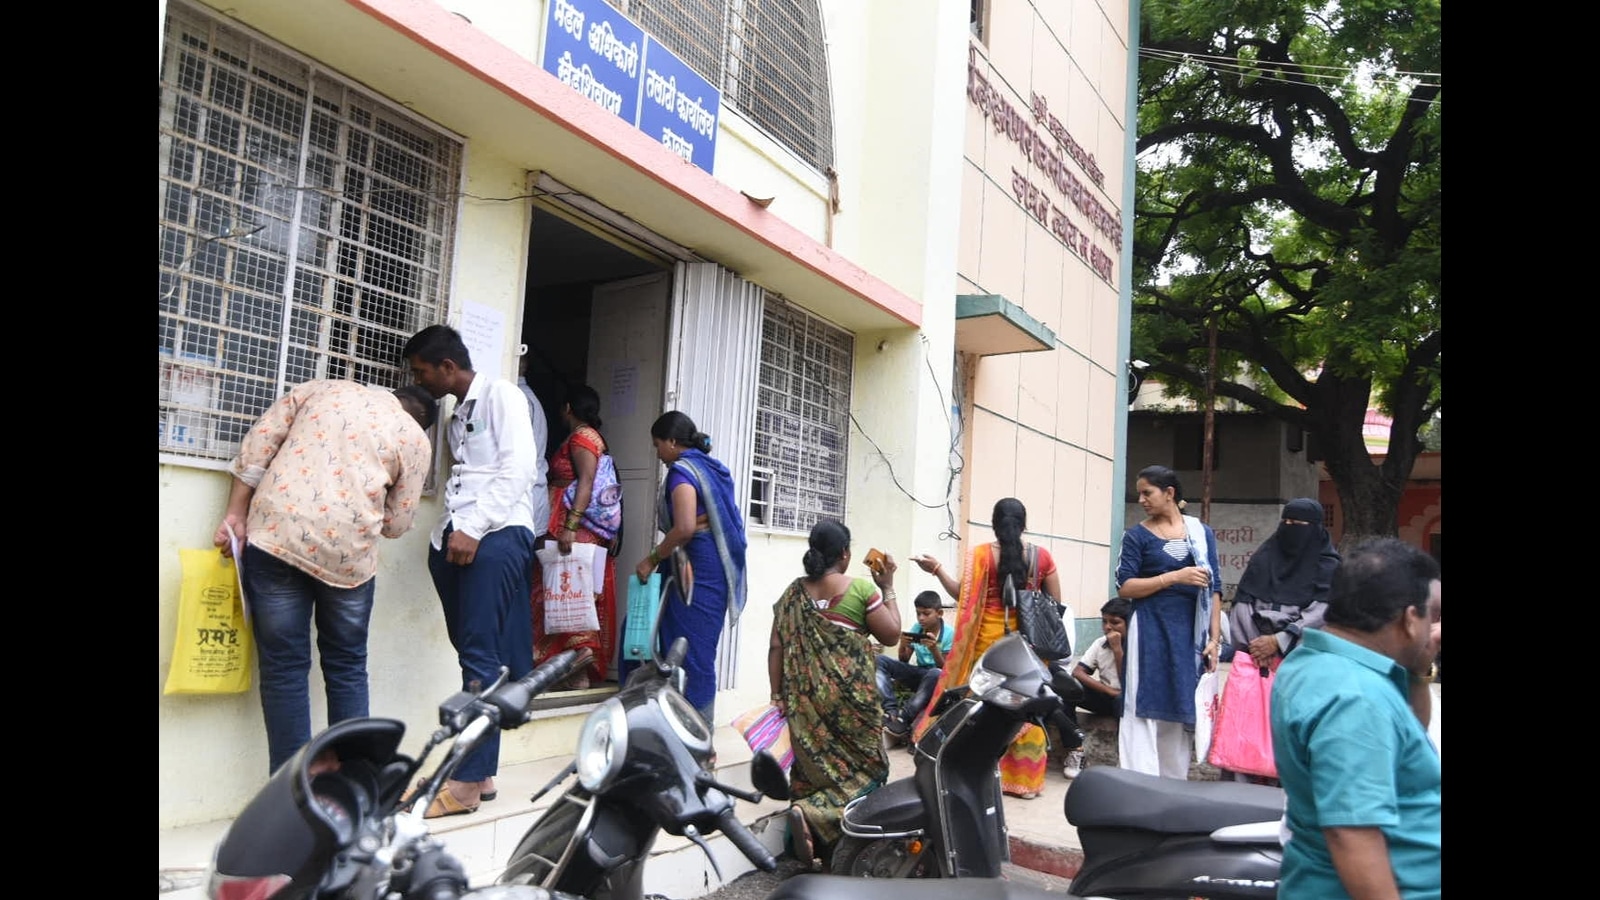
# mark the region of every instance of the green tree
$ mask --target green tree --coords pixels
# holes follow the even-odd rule
[[[1215,327],[1215,393],[1306,430],[1321,448],[1344,512],[1344,541],[1397,532],[1397,508],[1424,429],[1441,409],[1441,8],[1439,0],[1239,3],[1226,0],[1147,0],[1142,6],[1134,242],[1134,354],[1170,392],[1197,399],[1203,396]],[[1370,405],[1394,419],[1387,456],[1378,466],[1366,449],[1361,428]]]

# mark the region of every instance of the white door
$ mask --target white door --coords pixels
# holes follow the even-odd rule
[[[609,446],[624,493],[624,547],[617,558],[618,626],[625,611],[627,578],[631,576],[631,567],[648,553],[655,536],[655,501],[661,468],[650,439],[649,428],[661,413],[671,279],[667,272],[598,285],[593,291],[588,354],[587,383],[599,393],[603,434]]]

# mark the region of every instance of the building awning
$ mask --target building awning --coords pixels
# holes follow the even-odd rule
[[[984,295],[958,295],[956,306],[956,346],[959,351],[980,356],[1051,350],[1056,346],[1053,331],[1001,295]]]
[[[199,0],[403,105],[436,126],[470,138],[470,151],[507,168],[498,184],[466,186],[475,203],[514,198],[523,188],[521,172],[544,172],[610,209],[776,293],[803,300],[809,309],[852,331],[921,326],[923,304],[793,226],[745,194],[673,154],[653,138],[558,81],[532,58],[533,48],[503,46],[446,4],[407,0]]]

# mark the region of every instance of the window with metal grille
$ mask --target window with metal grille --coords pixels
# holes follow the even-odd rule
[[[817,0],[607,0],[721,90],[723,104],[734,109],[820,172],[833,166],[831,91],[821,15]]]
[[[750,524],[785,531],[807,533],[820,518],[844,519],[854,336],[769,295],[764,308],[752,473]]]
[[[170,461],[210,465],[232,458],[242,433],[289,387],[316,378],[350,379],[385,387],[404,384],[399,352],[407,338],[424,326],[445,320],[462,144],[372,95],[194,7],[173,2],[166,23],[159,103],[158,280],[158,451]]]

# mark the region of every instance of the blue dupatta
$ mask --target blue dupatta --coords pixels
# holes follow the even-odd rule
[[[686,449],[673,465],[696,485],[705,508],[709,527],[727,580],[729,604],[728,608],[731,621],[736,624],[746,601],[745,565],[747,542],[744,525],[731,475],[725,464],[696,449]],[[657,526],[664,532],[672,529],[671,501],[664,490],[658,502]]]
[[[1203,673],[1205,669],[1204,650],[1210,638],[1210,606],[1218,576],[1211,563],[1211,555],[1205,525],[1195,516],[1183,515],[1187,540],[1196,565],[1206,571],[1209,577],[1206,586],[1200,589],[1194,622],[1193,647],[1196,657],[1197,670]]]

